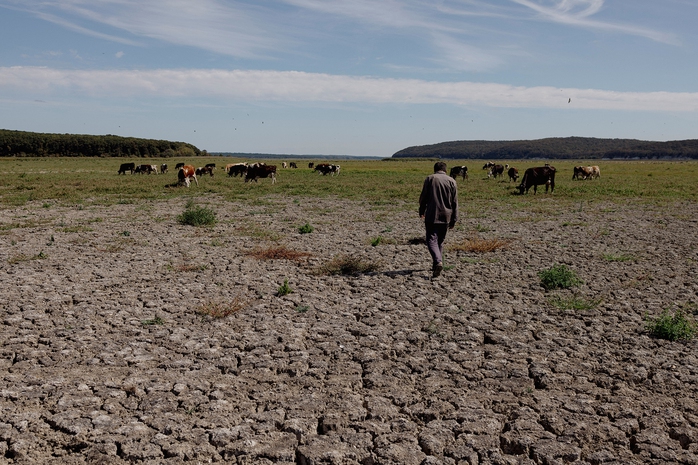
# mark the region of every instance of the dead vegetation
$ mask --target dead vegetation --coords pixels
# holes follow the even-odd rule
[[[199,305],[196,310],[196,313],[205,317],[208,317],[216,319],[224,318],[240,311],[248,305],[248,301],[238,295],[228,302],[209,302]]]
[[[246,254],[261,260],[298,260],[312,256],[310,253],[293,250],[283,246],[274,246],[276,247],[260,248],[256,248]]]

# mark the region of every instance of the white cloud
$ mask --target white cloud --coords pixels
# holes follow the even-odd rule
[[[73,71],[33,67],[0,67],[0,95],[16,97],[17,92],[27,93],[27,98],[64,97],[66,93],[100,99],[123,98],[151,98],[200,99],[211,98],[221,101],[268,101],[305,103],[316,102],[327,102],[381,104],[451,104],[455,105],[523,108],[554,108],[561,109],[663,111],[698,111],[698,93],[656,92],[620,92],[603,90],[545,87],[522,87],[493,83],[428,81],[412,79],[393,79],[322,74],[291,71],[193,70],[162,69],[156,70]]]
[[[116,59],[117,58],[122,58],[124,56],[124,52],[122,51],[120,51],[115,54]]]
[[[545,20],[584,28],[604,30],[643,37],[659,42],[675,45],[679,45],[679,41],[674,34],[662,32],[626,24],[606,22],[589,19],[604,7],[604,0],[510,0],[515,3],[526,7],[538,13],[540,18]]]

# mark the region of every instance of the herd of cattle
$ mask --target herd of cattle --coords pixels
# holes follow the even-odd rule
[[[250,164],[246,163],[240,163],[230,164],[220,168],[225,170],[229,177],[244,177],[245,182],[252,181],[258,182],[258,178],[271,178],[273,185],[276,181],[276,177],[277,169],[276,165],[268,165],[262,162]],[[198,181],[197,176],[207,175],[214,176],[216,164],[211,162],[203,167],[196,168],[192,165],[187,165],[184,163],[177,163],[175,169],[178,174],[178,182],[190,188],[192,178],[198,187]],[[127,171],[133,174],[137,173],[144,174],[158,174],[158,166],[149,164],[141,164],[137,165],[132,162],[128,163],[122,163],[117,174],[126,174]],[[340,165],[324,163],[315,164],[312,162],[307,166],[324,175],[338,175],[340,171]],[[299,168],[295,162],[287,163],[283,161],[282,168]],[[162,164],[159,168],[159,173],[164,174],[168,172],[168,164]]]
[[[225,170],[229,177],[244,177],[245,182],[252,181],[258,182],[258,178],[271,178],[273,185],[276,181],[277,166],[259,162],[254,164],[242,163],[229,164],[220,168]],[[546,193],[554,191],[556,169],[546,163],[544,167],[526,168],[521,182],[517,187],[520,194],[527,193],[532,186],[535,194],[539,185],[545,185]],[[174,167],[178,174],[178,182],[190,188],[192,178],[198,187],[197,176],[208,175],[213,176],[216,165],[212,163],[196,168],[192,165],[179,163]],[[144,174],[159,173],[164,174],[168,172],[168,164],[161,164],[158,170],[158,165],[127,163],[122,163],[117,174],[136,173]],[[482,169],[487,170],[487,178],[503,177],[505,171],[509,178],[509,182],[518,180],[519,172],[517,168],[491,162],[487,162]],[[575,166],[572,179],[584,180],[600,178],[600,170],[598,166]],[[310,162],[307,167],[323,175],[338,175],[340,171],[340,165]],[[450,171],[450,176],[455,179],[461,176],[463,180],[468,179],[468,166],[453,166]],[[283,162],[282,167],[299,168],[295,162]]]

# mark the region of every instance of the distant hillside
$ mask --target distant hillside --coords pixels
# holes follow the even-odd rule
[[[86,135],[38,133],[7,130],[0,129],[0,157],[164,157],[197,156],[206,154],[193,145],[182,142],[124,137],[112,135]]]
[[[408,147],[395,153],[392,158],[436,158],[459,159],[529,159],[533,158],[550,159],[628,159],[636,158],[645,159],[698,159],[698,140],[689,140],[662,142],[654,142],[631,139],[605,139],[578,137],[550,138],[535,140],[501,141],[458,141],[446,142],[430,145]]]

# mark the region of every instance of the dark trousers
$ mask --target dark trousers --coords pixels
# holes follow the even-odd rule
[[[443,243],[445,239],[448,228],[448,224],[443,224],[425,223],[426,231],[426,243],[434,265],[442,263],[443,259]]]

